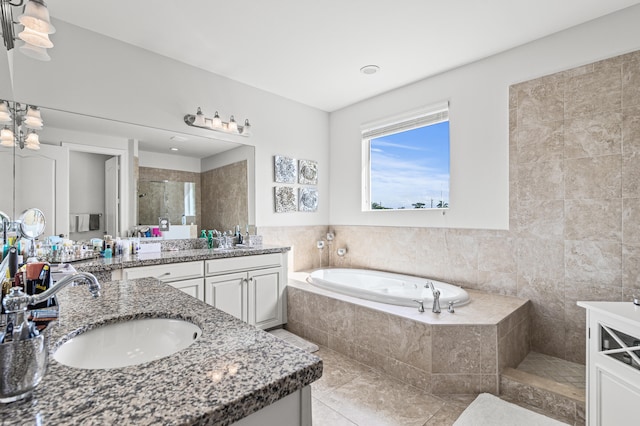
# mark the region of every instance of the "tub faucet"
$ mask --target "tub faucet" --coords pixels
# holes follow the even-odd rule
[[[428,281],[426,285],[424,286],[431,289],[433,296],[433,303],[432,312],[435,313],[440,313],[441,311],[439,299],[441,293],[440,290],[436,289],[433,284],[432,281]]]

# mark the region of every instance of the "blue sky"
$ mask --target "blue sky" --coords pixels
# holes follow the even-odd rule
[[[425,203],[428,209],[431,205],[432,198],[434,208],[442,197],[445,202],[449,203],[449,121],[371,140],[371,202],[379,202],[383,207],[413,209],[412,203],[421,202]]]

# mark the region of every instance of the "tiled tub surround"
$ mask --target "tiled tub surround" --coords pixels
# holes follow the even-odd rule
[[[495,293],[526,298],[532,301],[531,345],[534,351],[581,363],[585,362],[585,313],[575,305],[578,300],[630,301],[633,293],[640,294],[640,52],[635,52],[511,86],[509,92],[509,122],[509,144],[510,226],[508,231],[342,225],[330,226],[335,233],[334,247],[348,247],[348,254],[342,259],[332,254],[332,266],[362,267],[422,276]],[[298,227],[260,228],[261,234],[271,236],[267,241],[296,246],[292,253],[295,270],[319,267],[315,241],[325,235],[328,229],[315,226],[302,230]]]
[[[1,424],[192,424],[227,425],[277,401],[318,379],[322,373],[322,360],[294,347],[229,315],[153,279],[136,280],[102,283],[101,297],[92,299],[84,286],[69,287],[58,293],[60,304],[59,326],[50,328],[50,346],[53,351],[69,334],[88,330],[96,325],[129,319],[147,317],[181,318],[193,322],[203,330],[202,336],[189,347],[171,356],[145,364],[110,370],[89,370],[70,368],[58,363],[50,355],[48,370],[43,380],[36,389],[32,400],[0,406]]]
[[[287,329],[314,342],[334,350],[428,392],[436,394],[462,394],[486,392],[498,394],[499,374],[506,367],[516,367],[529,352],[529,301],[522,299],[470,290],[471,302],[457,309],[453,314],[444,309],[441,314],[433,314],[429,305],[422,314],[417,309],[372,302],[323,290],[305,282],[306,272],[290,273],[287,290],[288,316]]]

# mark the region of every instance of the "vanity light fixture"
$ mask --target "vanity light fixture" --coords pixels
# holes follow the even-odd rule
[[[232,114],[228,122],[222,121],[217,111],[212,118],[206,118],[199,106],[195,115],[190,114],[184,115],[184,120],[187,125],[232,134],[236,134],[247,137],[251,135],[251,126],[248,119],[245,118],[244,125],[239,125],[235,120],[234,116]]]
[[[19,103],[0,100],[0,123],[5,123],[4,127],[0,131],[0,145],[4,147],[13,147],[17,146],[21,149],[40,150],[40,145],[39,138],[35,130],[42,130],[43,124],[40,111],[38,107],[31,105],[22,105]]]
[[[53,44],[49,38],[49,34],[53,34],[56,30],[50,21],[49,13],[46,5],[43,0],[20,0],[0,0],[0,17],[3,41],[7,51],[12,50],[15,46],[16,39],[14,25],[18,24],[23,26],[23,30],[16,36],[23,42],[19,49],[23,54],[37,60],[48,61],[51,59],[47,52],[47,48],[52,48]],[[13,17],[13,7],[22,7],[24,5],[23,12],[17,19],[17,23]]]

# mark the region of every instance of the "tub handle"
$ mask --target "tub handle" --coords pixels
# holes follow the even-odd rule
[[[422,313],[425,312],[424,307],[424,301],[422,300],[415,300],[414,298],[414,302],[418,303],[418,312]]]
[[[454,301],[449,301],[448,304],[448,311],[449,313],[453,313],[455,312],[454,307]]]

